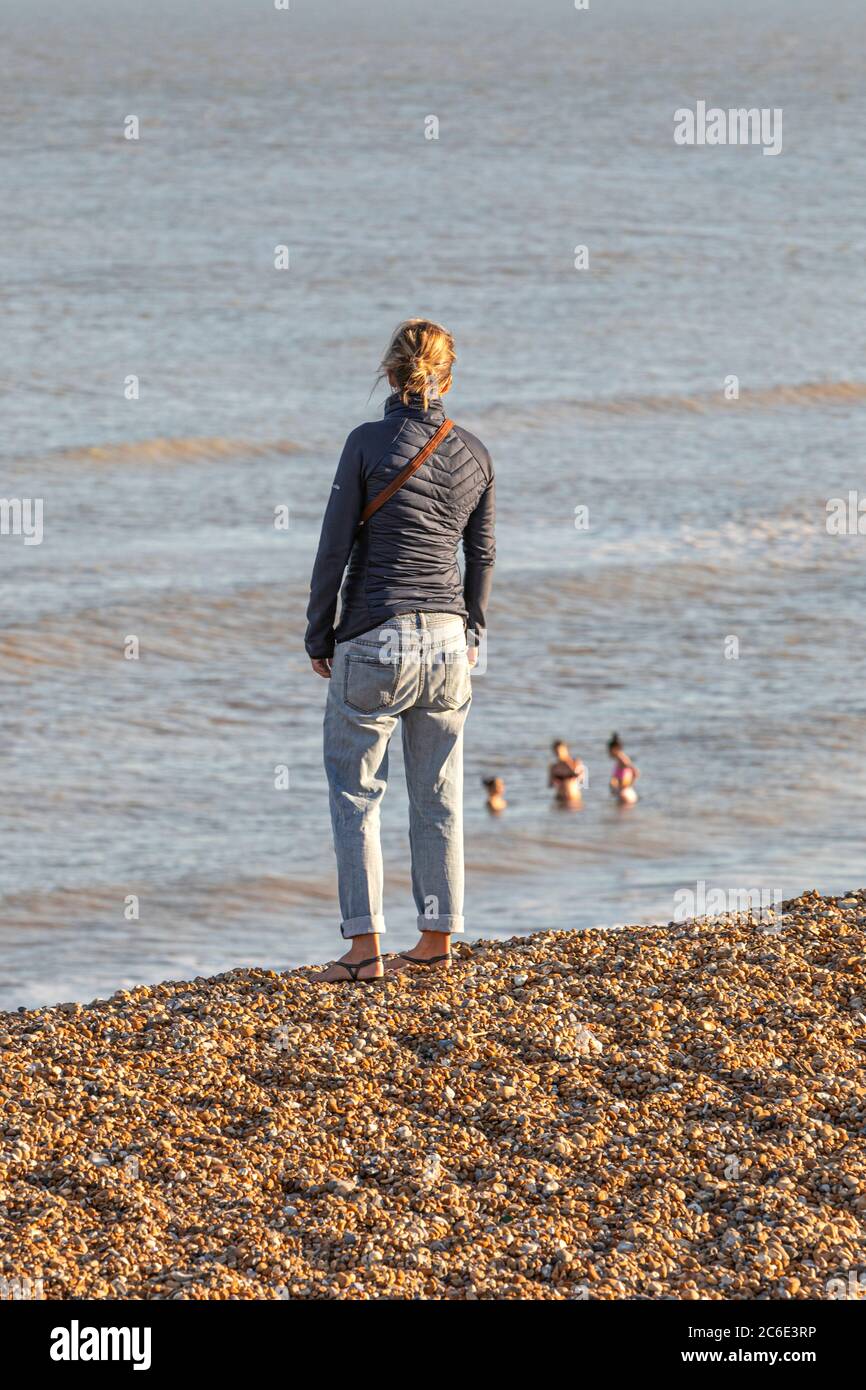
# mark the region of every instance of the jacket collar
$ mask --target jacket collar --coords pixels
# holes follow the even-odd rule
[[[395,391],[387,399],[384,406],[384,414],[386,418],[392,415],[407,417],[438,423],[445,419],[445,410],[440,396],[431,396],[426,410],[424,409],[422,397],[418,395],[411,395],[408,404],[404,404],[399,394]]]

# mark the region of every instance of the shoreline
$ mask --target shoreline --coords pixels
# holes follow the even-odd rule
[[[310,984],[310,965],[285,974],[254,969],[121,991],[107,1000],[0,1014],[4,1061],[0,1131],[0,1296],[102,1299],[401,1299],[834,1298],[861,1272],[866,1235],[866,888],[841,899],[806,892],[765,922],[742,913],[661,925],[558,931],[458,945],[452,971],[401,975],[365,987]]]

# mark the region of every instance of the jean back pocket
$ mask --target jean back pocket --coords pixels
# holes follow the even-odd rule
[[[466,648],[445,652],[444,702],[448,708],[457,708],[463,705],[471,694],[471,677]]]
[[[385,710],[393,703],[400,672],[400,663],[392,659],[350,650],[346,656],[344,679],[344,700],[349,707],[361,713],[374,714]]]

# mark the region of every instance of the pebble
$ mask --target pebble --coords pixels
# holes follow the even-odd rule
[[[809,892],[784,904],[772,934],[748,914],[611,931],[553,932],[459,947],[451,971],[364,986],[313,985],[308,967],[283,974],[254,968],[121,991],[109,1000],[0,1014],[0,1185],[0,1275],[38,1281],[47,1299],[689,1299],[824,1299],[861,1261],[866,1242],[866,1089],[862,1011],[866,993],[866,889],[835,899]]]

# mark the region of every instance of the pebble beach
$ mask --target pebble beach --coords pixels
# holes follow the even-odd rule
[[[53,1299],[710,1299],[823,1299],[848,1295],[866,1264],[866,889],[839,899],[808,892],[760,919],[746,914],[616,930],[561,931],[459,945],[451,971],[413,971],[362,987],[311,984],[309,968],[285,973],[252,969],[122,991],[109,999],[0,1015],[0,1241],[3,1296]]]

